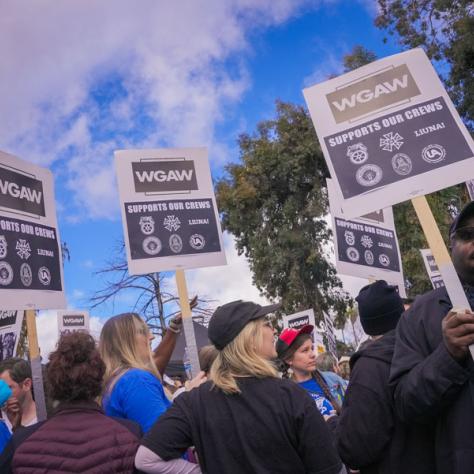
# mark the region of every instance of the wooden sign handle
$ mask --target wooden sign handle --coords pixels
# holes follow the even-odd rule
[[[186,281],[185,277],[184,270],[176,270],[176,280],[178,291],[179,298],[180,302],[181,312],[183,319],[191,317],[192,314],[190,305],[189,300]]]
[[[33,387],[38,421],[44,421],[47,417],[44,389],[42,368],[40,352],[37,335],[36,320],[36,314],[35,310],[26,310],[26,320],[28,340],[30,363],[31,364]]]
[[[427,240],[444,282],[454,310],[463,313],[466,309],[470,309],[470,305],[454,266],[431,210],[425,196],[419,196],[411,200]],[[474,345],[469,348],[474,359]]]
[[[176,270],[176,281],[180,303],[186,346],[191,365],[191,373],[194,378],[199,373],[200,367],[197,347],[192,317],[192,313],[188,294],[184,270]],[[197,298],[193,298],[192,305],[197,304]]]

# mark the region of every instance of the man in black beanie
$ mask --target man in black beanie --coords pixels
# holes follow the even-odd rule
[[[366,334],[371,336],[371,341],[352,356],[350,361],[351,375],[337,429],[338,448],[342,461],[351,468],[360,470],[360,474],[428,472],[431,470],[413,470],[413,460],[419,455],[411,453],[411,447],[406,448],[406,442],[409,437],[407,428],[395,418],[392,393],[388,385],[391,364],[395,342],[395,329],[404,309],[403,301],[399,295],[397,287],[388,285],[385,281],[381,280],[364,287],[356,298],[361,324]]]
[[[452,223],[449,236],[452,261],[463,286],[471,308],[454,311],[445,287],[433,290],[417,298],[408,311],[404,313],[398,325],[390,378],[394,391],[395,409],[398,416],[407,423],[430,424],[434,434],[432,453],[436,473],[469,474],[474,473],[474,364],[468,347],[474,342],[474,201],[466,206]]]

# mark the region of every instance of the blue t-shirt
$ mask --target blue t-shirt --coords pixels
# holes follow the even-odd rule
[[[11,437],[11,434],[3,420],[0,420],[0,454],[2,453],[5,447],[8,443]]]
[[[336,414],[336,410],[331,403],[326,397],[321,387],[317,382],[317,381],[312,378],[304,382],[300,382],[299,385],[307,391],[311,396],[315,402],[316,405],[322,416],[323,415],[330,416]]]
[[[113,416],[132,420],[138,423],[145,434],[148,431],[159,417],[164,413],[171,404],[164,392],[162,384],[154,375],[147,371],[140,369],[130,369],[123,375],[119,379],[114,385],[110,394],[105,394],[102,405],[107,416]]]

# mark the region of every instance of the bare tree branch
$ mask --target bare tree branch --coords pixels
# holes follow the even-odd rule
[[[115,256],[105,262],[105,266],[94,273],[97,277],[102,277],[104,286],[96,291],[89,299],[90,307],[95,308],[106,303],[114,304],[117,297],[124,292],[129,291],[135,292],[133,310],[139,313],[154,334],[161,336],[166,329],[168,320],[180,313],[179,304],[179,297],[167,290],[165,276],[159,273],[140,275],[129,275],[125,254],[125,247],[122,240],[115,248]],[[193,320],[207,326],[208,321],[213,312],[212,304],[216,301],[208,298],[198,298],[198,304],[193,310]]]

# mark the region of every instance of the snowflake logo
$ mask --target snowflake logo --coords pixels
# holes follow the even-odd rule
[[[29,243],[25,240],[23,239],[19,239],[16,244],[17,255],[22,259],[26,260],[30,257],[31,253],[31,249]]]
[[[373,245],[373,241],[370,236],[366,235],[363,235],[361,238],[361,243],[365,248],[370,249]]]
[[[398,133],[389,132],[389,133],[383,135],[383,138],[380,138],[380,146],[383,150],[391,152],[393,151],[393,149],[399,150],[404,143],[403,137]]]
[[[166,229],[171,232],[176,231],[180,228],[181,224],[180,220],[175,216],[173,215],[169,215],[164,219],[163,224]]]

